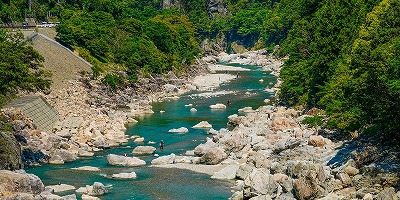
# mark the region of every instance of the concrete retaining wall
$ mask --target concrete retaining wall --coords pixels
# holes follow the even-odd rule
[[[40,130],[49,133],[52,131],[55,122],[59,121],[58,116],[58,112],[43,98],[39,96],[27,96],[16,99],[12,102],[3,108],[8,108],[12,107],[21,109],[25,115],[27,115]]]

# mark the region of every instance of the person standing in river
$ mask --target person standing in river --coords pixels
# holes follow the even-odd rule
[[[159,145],[160,147],[161,152],[164,148],[164,141],[162,139]]]

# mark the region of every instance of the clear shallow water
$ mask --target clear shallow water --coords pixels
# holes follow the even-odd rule
[[[158,147],[159,140],[165,140],[165,149],[161,153],[158,149],[156,153],[161,156],[173,153],[180,155],[206,141],[207,133],[205,129],[195,129],[189,128],[202,121],[207,121],[217,130],[226,126],[228,116],[237,113],[238,109],[248,106],[255,108],[264,105],[263,100],[272,95],[263,91],[266,87],[271,88],[276,81],[275,77],[255,66],[245,66],[229,64],[235,66],[239,66],[252,69],[248,72],[240,72],[239,78],[228,83],[213,91],[194,92],[183,95],[178,101],[169,101],[153,104],[154,114],[140,118],[138,124],[127,129],[127,135],[139,135],[145,138],[145,144],[136,144],[131,141],[126,145],[96,153],[93,158],[83,158],[71,163],[67,163],[63,165],[44,165],[40,167],[27,168],[27,172],[36,174],[41,178],[45,185],[63,183],[81,187],[87,185],[91,185],[96,181],[113,186],[109,193],[101,198],[102,199],[188,199],[226,199],[231,196],[230,187],[232,183],[214,180],[207,175],[179,169],[166,169],[147,167],[116,167],[107,165],[106,155],[112,153],[122,155],[125,151],[129,156],[134,147],[140,145],[147,145],[148,140],[158,143],[152,146]],[[111,175],[115,173],[128,172],[136,171],[138,178],[134,180],[114,180],[106,178],[105,175]],[[224,110],[209,110],[209,105],[220,103],[226,104],[228,98],[233,103]],[[101,168],[101,172],[92,172],[71,170],[72,167],[93,166]],[[190,130],[188,134],[167,133],[171,128],[186,127]],[[198,95],[205,93],[210,94],[222,91],[229,94],[215,96],[208,98]],[[186,107],[185,104],[192,104],[198,111],[194,113],[189,112],[191,107]],[[149,165],[154,156],[142,156]],[[166,113],[159,113],[162,109]],[[236,75],[236,71],[231,73]],[[263,78],[263,82],[258,81]]]

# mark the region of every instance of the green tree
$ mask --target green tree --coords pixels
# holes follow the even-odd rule
[[[50,74],[42,69],[42,63],[44,59],[41,55],[30,46],[23,42],[23,37],[22,33],[12,34],[0,31],[0,105],[9,100],[14,95],[18,94],[19,91],[30,91],[43,90],[49,88],[51,82],[48,78]]]

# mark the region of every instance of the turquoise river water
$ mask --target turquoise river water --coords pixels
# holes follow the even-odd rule
[[[40,177],[46,186],[61,183],[69,184],[78,188],[87,185],[91,185],[95,182],[101,182],[105,185],[112,185],[110,192],[100,198],[104,200],[119,199],[141,199],[145,200],[160,199],[186,199],[191,200],[202,199],[228,199],[231,195],[230,187],[233,183],[210,179],[209,175],[195,173],[187,170],[149,167],[153,156],[141,156],[140,158],[148,162],[147,166],[137,167],[120,167],[107,165],[106,155],[111,153],[121,155],[125,152],[130,156],[132,149],[138,145],[148,145],[146,144],[136,144],[131,141],[123,146],[95,153],[93,158],[81,158],[74,162],[61,165],[45,165],[25,169],[29,173],[33,173]],[[212,91],[193,92],[182,95],[180,99],[176,101],[157,102],[153,104],[154,114],[139,118],[137,124],[127,129],[127,135],[139,135],[145,138],[145,142],[150,141],[158,142],[163,139],[165,143],[165,149],[161,153],[158,149],[156,153],[161,156],[173,153],[177,155],[183,154],[188,150],[193,150],[198,144],[206,142],[207,130],[190,128],[201,121],[207,121],[212,124],[214,129],[226,128],[227,117],[232,114],[236,114],[239,109],[250,105],[254,109],[264,105],[263,100],[272,96],[263,89],[271,88],[276,81],[275,77],[255,66],[244,66],[233,64],[228,65],[239,66],[251,69],[251,71],[241,72],[238,78]],[[105,176],[123,172],[131,172],[136,171],[138,178],[134,180],[115,180],[106,178]],[[220,103],[226,104],[228,98],[233,103],[224,110],[209,110],[209,105]],[[72,170],[72,168],[82,166],[93,166],[101,168],[101,172],[92,172]],[[169,134],[168,129],[183,127],[189,128],[189,133],[185,134]],[[208,97],[199,94],[217,94],[222,91],[229,94]],[[194,113],[189,112],[191,107],[186,107],[185,104],[192,104],[198,111]],[[73,194],[73,190],[64,194]],[[166,113],[159,113],[162,109]],[[158,147],[158,143],[152,146]],[[236,75],[236,71],[231,73]],[[260,79],[265,80],[260,83]]]

